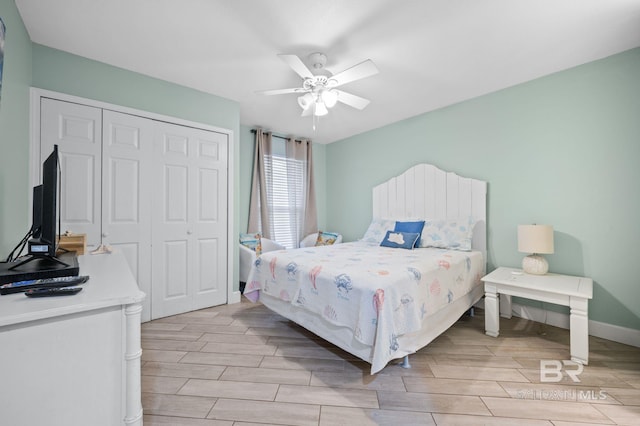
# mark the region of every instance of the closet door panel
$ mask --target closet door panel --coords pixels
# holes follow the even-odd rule
[[[189,226],[189,177],[188,138],[180,133],[181,127],[158,122],[155,130],[154,153],[154,178],[152,229],[153,227],[152,246],[154,262],[153,269],[152,318],[159,318],[192,310],[193,301],[192,282],[193,271],[190,266],[190,240],[193,233]]]
[[[93,223],[95,214],[94,186],[95,166],[93,157],[89,155],[81,155],[66,153],[61,153],[59,157],[61,170],[64,170],[61,180],[61,215],[64,219],[64,221],[71,229],[76,228],[80,225],[89,226]]]
[[[197,243],[198,263],[197,269],[199,274],[198,279],[196,293],[200,295],[219,291],[219,284],[217,281],[218,270],[222,266],[218,264],[219,252],[219,243],[217,239],[198,239]],[[203,306],[198,306],[198,308],[205,307]],[[197,296],[195,300],[199,300]]]
[[[165,303],[171,303],[175,308],[175,310],[165,310],[165,313],[169,315],[189,310],[190,304],[190,300],[188,300],[188,290],[186,278],[188,274],[188,242],[186,239],[177,241],[165,241],[163,245],[161,264],[166,281],[163,290],[162,298]]]
[[[197,238],[193,243],[193,261],[198,263],[193,265],[194,271],[198,271],[194,303],[195,309],[226,303],[227,295],[227,273],[226,269],[227,255],[226,250],[219,250],[227,245],[227,152],[227,135],[195,129],[190,129],[190,147],[192,148],[190,158],[190,170],[192,174],[192,203],[194,207],[190,219]]]
[[[199,169],[199,191],[198,198],[199,202],[198,211],[198,220],[202,223],[216,223],[219,218],[218,193],[219,191],[219,171],[215,169]]]
[[[164,197],[165,202],[163,208],[165,222],[169,223],[187,225],[188,221],[188,189],[189,185],[188,178],[189,173],[187,165],[166,165],[164,168],[164,180],[166,193]]]
[[[102,109],[46,98],[41,98],[40,111],[41,116],[40,141],[40,165],[53,150],[54,145],[58,144],[61,170],[60,211],[61,232],[69,231],[86,234],[88,251],[101,244],[101,149]]]
[[[141,290],[148,295],[143,303],[142,321],[151,320],[151,184],[154,125],[152,120],[108,110],[103,111],[103,214],[103,243],[111,245],[115,249],[122,249]]]
[[[158,269],[154,267],[154,286],[160,287],[153,293],[159,297],[153,301],[153,318],[226,303],[227,299],[226,249],[219,249],[227,245],[227,190],[226,165],[227,135],[183,126],[162,123],[158,126],[155,149],[154,161],[158,186],[154,191],[154,211],[157,216],[153,220],[153,250],[170,242],[187,241],[186,265],[184,276],[174,273],[172,279],[179,280],[187,286],[184,296],[173,288],[178,284],[169,282]],[[162,305],[162,312],[154,307]],[[185,302],[190,306],[185,308]]]

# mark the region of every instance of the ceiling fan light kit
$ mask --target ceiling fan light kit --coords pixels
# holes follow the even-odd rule
[[[314,131],[315,129],[315,117],[323,116],[328,114],[328,110],[336,105],[338,101],[357,109],[362,110],[368,105],[369,100],[335,88],[347,83],[377,74],[378,70],[371,60],[367,60],[332,76],[314,75],[297,55],[277,55],[286,63],[303,79],[301,88],[268,90],[259,92],[265,95],[273,95],[290,93],[305,94],[297,98],[298,105],[303,109],[302,116],[312,115],[314,119]],[[323,53],[317,52],[310,55],[309,59],[314,70],[322,70],[328,58]]]
[[[315,102],[313,114],[316,116],[324,116],[328,114],[328,110],[324,103],[319,99]]]
[[[305,95],[298,97],[298,103],[300,107],[304,110],[308,109],[315,101],[315,99],[312,93],[306,93]]]
[[[324,104],[329,108],[331,108],[335,106],[338,100],[339,96],[337,91],[332,89],[324,89],[320,94],[320,96]]]

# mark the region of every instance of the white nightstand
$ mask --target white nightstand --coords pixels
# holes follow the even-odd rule
[[[588,365],[588,300],[592,298],[592,280],[588,278],[555,274],[537,275],[526,274],[520,269],[501,267],[482,278],[485,284],[485,329],[487,335],[494,337],[499,336],[499,314],[507,318],[511,318],[511,296],[515,296],[562,305],[570,307],[570,349],[572,361]],[[497,295],[501,295],[500,305]]]

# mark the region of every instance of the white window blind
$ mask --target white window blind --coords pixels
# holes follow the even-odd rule
[[[301,238],[304,216],[305,195],[304,178],[306,174],[306,166],[305,162],[274,155],[265,157],[265,167],[267,202],[271,211],[270,226],[273,239],[288,248],[296,248]]]

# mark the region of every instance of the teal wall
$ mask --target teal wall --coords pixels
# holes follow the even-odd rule
[[[240,126],[240,145],[239,149],[240,163],[239,170],[240,174],[239,185],[239,224],[240,232],[247,232],[252,175],[254,156],[255,136],[251,131],[254,127]],[[313,144],[313,159],[314,175],[316,186],[316,199],[318,207],[318,227],[323,230],[326,229],[326,178],[327,174],[326,167],[326,145],[317,144]]]
[[[237,102],[119,68],[33,43],[33,76],[32,85],[36,87],[157,113],[233,130],[237,140],[239,128],[239,106]]]
[[[590,304],[589,319],[640,330],[640,279],[637,271],[640,231],[640,47],[620,54],[396,123],[331,144],[327,148],[327,192],[332,200],[326,216],[329,226],[343,233],[347,240],[357,239],[364,233],[371,219],[371,188],[417,163],[431,163],[443,169],[488,182],[488,270],[499,266],[519,266],[523,255],[517,251],[516,228],[518,224],[541,223],[553,225],[555,230],[555,253],[547,256],[552,272],[593,277],[594,297]]]
[[[11,250],[22,238],[30,225],[30,215],[28,211],[29,153],[29,89],[31,84],[32,54],[31,42],[13,1],[9,0],[0,0],[0,16],[6,27],[2,86],[0,94],[0,257],[3,261]]]

